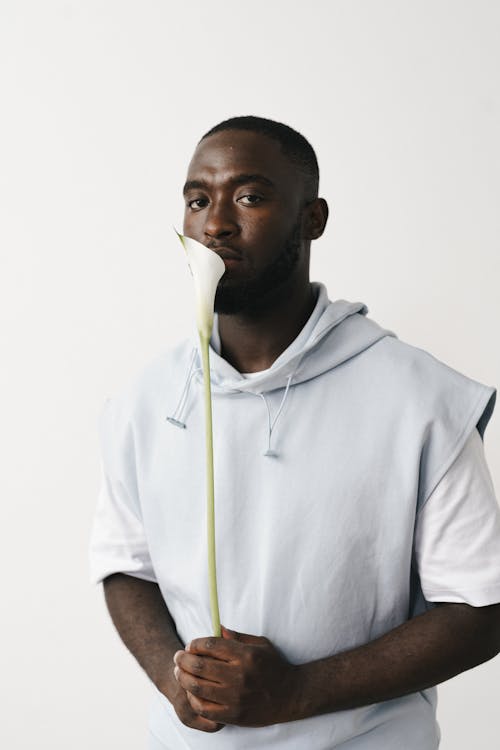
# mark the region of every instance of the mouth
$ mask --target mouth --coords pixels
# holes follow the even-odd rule
[[[241,255],[232,249],[223,247],[219,247],[217,248],[212,248],[212,251],[216,253],[223,261],[225,265],[227,272],[236,267],[241,263],[242,259]]]
[[[225,261],[237,262],[241,261],[241,256],[233,250],[229,248],[219,248],[209,248]]]

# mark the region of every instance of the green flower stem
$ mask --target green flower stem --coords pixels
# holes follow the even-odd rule
[[[213,632],[214,636],[221,637],[221,632],[217,589],[216,566],[214,485],[213,437],[212,426],[212,412],[209,355],[209,338],[200,332],[200,336],[204,382],[205,410],[206,448],[207,516],[208,577],[209,585],[210,606]]]

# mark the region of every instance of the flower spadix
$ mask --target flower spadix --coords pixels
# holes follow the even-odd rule
[[[213,452],[212,410],[209,353],[209,343],[213,325],[215,296],[218,283],[225,271],[224,261],[214,252],[195,240],[180,234],[175,230],[186,252],[195,287],[196,311],[197,326],[200,340],[203,370],[206,438],[206,473],[208,574],[210,609],[214,636],[221,637],[221,631],[217,590],[215,528],[214,469]]]
[[[224,261],[217,254],[198,241],[180,234],[175,230],[185,250],[187,256],[189,267],[193,277],[195,290],[196,308],[196,320],[199,333],[205,338],[210,338],[214,319],[214,303],[217,286],[220,279],[226,271]]]

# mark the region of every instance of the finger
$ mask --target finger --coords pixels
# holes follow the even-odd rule
[[[185,703],[187,704],[179,711],[176,709],[177,714],[182,723],[191,728],[192,728],[207,732],[215,732],[223,728],[224,724],[210,720],[199,715],[196,712],[190,704],[186,694]]]
[[[260,636],[256,636],[251,634],[241,633],[237,631],[231,630],[222,625],[221,626],[222,637],[225,639],[234,640],[245,644],[256,645],[262,645],[268,641],[268,639],[264,637]]]
[[[181,722],[185,725],[192,728],[207,732],[216,732],[223,728],[224,724],[219,722],[214,722],[213,720],[199,716],[189,702],[187,692],[181,689],[180,693],[174,701],[173,705],[176,713]]]
[[[211,720],[203,717],[195,713],[193,708],[193,718],[192,722],[189,726],[196,729],[209,733],[213,733],[219,731],[224,727],[224,724],[217,722]]]
[[[234,687],[229,686],[196,677],[176,666],[174,670],[175,678],[184,690],[194,696],[210,702],[222,705],[227,705],[231,700],[231,698],[234,693]]]
[[[202,718],[210,720],[216,723],[224,724],[228,723],[225,719],[230,715],[229,707],[208,701],[204,699],[194,695],[187,691],[186,694],[189,702],[193,710]]]
[[[209,637],[193,639],[190,643],[187,644],[185,650],[190,653],[195,653],[230,662],[237,658],[241,651],[242,645],[236,640],[220,638],[211,636]]]
[[[183,651],[178,651],[174,656],[174,664],[178,666],[184,671],[207,680],[220,683],[226,683],[230,676],[231,663],[222,660]]]

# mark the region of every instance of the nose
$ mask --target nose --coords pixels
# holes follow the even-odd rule
[[[227,201],[219,200],[213,200],[211,204],[207,207],[205,214],[205,220],[204,233],[209,238],[224,238],[231,237],[238,233],[239,227],[233,210]]]

